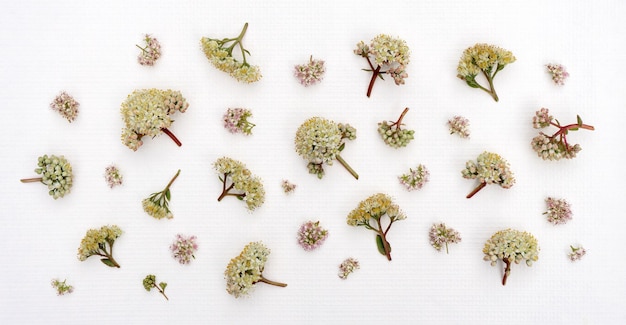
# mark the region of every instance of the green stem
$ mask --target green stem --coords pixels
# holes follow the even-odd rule
[[[359,176],[350,166],[338,153],[336,156],[336,157],[339,162],[351,173],[354,178],[358,180]]]
[[[163,193],[165,193],[170,187],[179,175],[181,171],[180,169],[179,169],[172,179],[170,181],[162,192]]]
[[[488,82],[490,87],[490,91],[488,91],[485,89],[488,93],[490,93],[493,98],[497,103],[499,99],[496,93],[493,83],[493,77],[488,74],[483,70],[481,70],[486,78]],[[495,74],[494,75],[495,77]]]
[[[274,281],[270,280],[267,279],[262,276],[261,276],[258,282],[262,282],[268,284],[281,287],[286,287],[287,285],[287,284]]]

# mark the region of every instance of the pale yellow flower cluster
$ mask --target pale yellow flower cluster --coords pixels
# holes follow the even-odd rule
[[[351,226],[364,226],[369,227],[370,218],[378,220],[385,214],[390,218],[391,222],[398,220],[402,220],[406,219],[406,215],[402,212],[397,204],[393,203],[391,198],[389,195],[381,193],[377,193],[360,202],[357,208],[356,208],[349,213],[347,217],[347,224]]]
[[[205,55],[212,65],[219,70],[227,73],[232,77],[239,81],[247,83],[252,83],[260,80],[262,76],[260,72],[260,68],[257,66],[253,66],[244,61],[245,62],[240,62],[236,59],[225,49],[218,43],[218,40],[214,40],[206,37],[202,37],[201,42],[202,48]]]
[[[396,62],[402,66],[406,66],[410,61],[410,51],[405,41],[399,38],[395,38],[385,34],[380,34],[373,38],[369,48],[369,54],[373,55],[378,66],[387,65]]]
[[[117,225],[103,226],[99,229],[89,229],[79,245],[77,258],[82,261],[93,255],[99,255],[101,256],[107,252],[102,250],[105,248],[107,243],[111,246],[114,241],[122,234],[122,230]]]
[[[492,266],[496,265],[497,261],[507,259],[509,263],[514,262],[518,264],[523,261],[529,266],[532,266],[532,263],[538,260],[538,254],[539,250],[538,243],[535,237],[529,233],[511,229],[507,229],[496,232],[485,244],[483,251],[485,261],[489,261]]]
[[[222,177],[230,178],[232,184],[232,188],[241,193],[241,198],[246,204],[249,211],[252,211],[259,207],[264,203],[265,197],[265,190],[261,178],[252,174],[250,170],[241,162],[228,157],[217,158],[214,166],[220,178],[224,183],[227,180]]]
[[[172,213],[169,209],[168,205],[162,205],[160,198],[156,198],[152,195],[142,201],[142,206],[145,212],[149,215],[156,219],[162,219],[164,218],[171,219],[174,217]]]
[[[514,55],[509,51],[496,46],[482,43],[480,43],[468,48],[464,51],[457,68],[457,71],[460,78],[465,79],[469,76],[472,80],[481,70],[488,74],[500,70],[508,64],[517,61]]]
[[[241,296],[249,294],[254,284],[261,280],[263,269],[269,255],[270,251],[267,247],[260,242],[250,242],[243,250],[240,255],[232,259],[229,263],[224,273],[227,281],[226,288],[227,292],[237,298]]]
[[[327,119],[319,117],[312,117],[305,121],[297,130],[295,140],[295,149],[298,154],[312,163],[319,164],[325,163],[329,165],[333,165],[333,161],[340,152],[340,147],[342,143],[342,133],[336,123]]]
[[[497,154],[485,151],[478,156],[476,163],[470,160],[466,162],[466,168],[462,172],[463,177],[469,179],[478,179],[481,183],[492,184],[497,184],[504,188],[511,188],[515,183],[515,179],[507,161]]]

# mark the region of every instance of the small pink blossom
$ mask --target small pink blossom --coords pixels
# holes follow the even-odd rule
[[[63,91],[56,97],[50,105],[51,108],[56,111],[60,114],[70,122],[74,121],[78,113],[78,109],[80,105],[72,96]]]
[[[586,253],[586,251],[582,246],[578,247],[570,246],[570,247],[572,251],[569,255],[570,260],[573,262],[580,260]]]
[[[161,55],[161,46],[157,39],[148,34],[146,34],[144,39],[145,43],[145,47],[135,45],[142,50],[138,56],[138,62],[142,65],[153,66],[157,60]]]
[[[223,117],[224,127],[230,132],[235,134],[238,133],[242,133],[246,135],[252,134],[252,130],[256,125],[247,120],[252,117],[252,113],[250,110],[243,108],[228,108],[226,112]]]
[[[569,76],[569,74],[566,70],[565,67],[559,64],[547,64],[546,66],[548,71],[552,76],[552,78],[553,82],[557,85],[564,85],[565,81]]]
[[[328,231],[319,225],[319,221],[315,222],[309,221],[301,225],[297,236],[298,242],[304,249],[308,251],[313,250],[317,248],[322,245],[325,240],[328,236]]]
[[[547,216],[548,221],[556,225],[560,224],[564,224],[572,219],[572,212],[570,206],[568,202],[562,199],[556,199],[551,197],[547,197],[546,202],[548,207],[548,211],[544,212]]]
[[[294,76],[299,79],[300,83],[306,87],[313,85],[321,81],[325,73],[325,62],[322,60],[313,60],[311,55],[309,62],[305,64],[295,66]]]
[[[188,264],[191,262],[192,258],[195,259],[194,254],[198,248],[196,241],[197,237],[193,236],[186,237],[181,234],[177,234],[173,243],[170,247],[171,252],[173,257],[181,264]]]
[[[360,264],[359,264],[358,260],[357,260],[353,258],[348,258],[342,262],[339,267],[339,273],[338,275],[340,278],[345,280],[348,276],[350,274],[354,272],[355,270],[360,268]]]

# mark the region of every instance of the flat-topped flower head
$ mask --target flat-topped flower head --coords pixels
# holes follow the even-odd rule
[[[139,64],[149,66],[153,66],[158,59],[160,58],[161,54],[161,46],[157,39],[148,34],[146,34],[144,38],[144,46],[136,45],[141,51],[137,58]]]
[[[490,94],[496,102],[499,100],[493,85],[493,80],[498,72],[502,70],[507,65],[516,61],[516,59],[511,52],[496,46],[482,43],[480,43],[468,48],[464,51],[457,68],[458,77],[466,82],[471,88],[478,88]],[[481,85],[475,80],[476,76],[481,73],[485,77],[489,85],[489,89]]]
[[[360,265],[357,259],[352,258],[348,258],[342,262],[339,266],[339,270],[338,277],[344,280],[352,273],[356,270],[360,268]]]
[[[545,200],[549,210],[543,213],[547,218],[549,222],[555,224],[555,225],[568,223],[567,222],[572,219],[572,213],[570,205],[567,201],[563,199],[558,199],[549,197]]]
[[[328,230],[320,226],[319,222],[308,221],[302,224],[299,229],[297,236],[298,242],[301,247],[308,251],[313,250],[321,246],[328,236]]]
[[[584,247],[580,246],[576,247],[570,245],[571,252],[570,252],[568,256],[571,261],[574,262],[579,260],[586,255],[586,251]]]
[[[64,91],[62,91],[53,101],[50,105],[51,108],[56,111],[70,122],[74,121],[78,113],[78,109],[80,105],[73,97]]]
[[[459,232],[452,228],[447,227],[443,222],[438,224],[433,224],[429,233],[430,243],[432,247],[440,252],[445,245],[446,253],[448,253],[448,243],[458,243],[462,240]]]
[[[319,117],[312,117],[305,121],[297,130],[295,140],[295,149],[298,154],[309,162],[309,173],[316,174],[320,179],[324,176],[323,165],[332,165],[336,158],[357,180],[359,175],[343,160],[340,154],[345,145],[344,139],[353,140],[356,136],[356,130],[348,124],[338,124],[330,120]]]
[[[429,180],[429,176],[430,174],[427,168],[423,164],[419,164],[415,169],[411,168],[410,167],[409,172],[398,177],[401,184],[409,191],[418,190],[422,188]]]
[[[164,282],[156,283],[156,276],[152,274],[148,274],[143,280],[143,287],[144,287],[146,291],[151,291],[151,289],[155,288],[163,295],[166,300],[170,300],[169,299],[165,294],[165,288],[167,287],[167,283]]]
[[[56,291],[59,296],[72,293],[74,289],[74,287],[73,286],[66,283],[66,280],[61,281],[57,279],[52,279],[51,284],[52,286]]]
[[[252,118],[252,113],[249,109],[241,108],[228,108],[226,112],[223,117],[224,127],[230,132],[235,134],[238,133],[242,133],[245,135],[249,135],[252,133],[252,129],[256,126],[247,119]]]
[[[511,263],[519,264],[521,262],[525,262],[527,266],[532,266],[533,262],[538,260],[539,247],[536,238],[530,233],[511,229],[507,229],[496,232],[485,244],[483,250],[484,255],[484,260],[490,262],[492,266],[496,265],[498,260],[502,260],[506,264],[505,271],[502,281],[502,285],[505,285],[510,272]]]
[[[185,236],[181,234],[177,234],[173,242],[170,247],[173,258],[177,260],[181,264],[189,264],[193,258],[195,260],[195,255],[194,255],[198,248],[198,244],[196,242],[197,236]]]
[[[507,161],[499,155],[497,154],[485,151],[479,155],[476,162],[470,160],[466,162],[466,168],[461,171],[464,178],[469,179],[478,179],[480,183],[466,198],[470,198],[487,185],[490,184],[496,184],[506,189],[511,188],[515,183],[515,179]]]
[[[357,44],[354,53],[359,56],[363,57],[367,60],[369,69],[363,70],[372,72],[372,75],[367,92],[367,97],[370,97],[373,86],[376,80],[386,74],[391,75],[397,85],[405,84],[404,79],[408,77],[406,71],[406,67],[410,61],[410,51],[405,41],[399,38],[395,38],[384,34],[380,34],[372,39],[371,43],[367,46],[362,40]]]
[[[383,121],[378,124],[378,132],[381,137],[386,144],[396,149],[401,147],[405,147],[410,141],[414,139],[414,133],[415,131],[402,128],[402,120],[408,111],[409,109],[407,106],[401,114],[397,121]]]
[[[325,62],[322,60],[314,60],[311,55],[309,62],[305,64],[297,65],[295,67],[294,75],[300,82],[300,83],[306,87],[321,82],[326,71],[325,66]]]
[[[559,85],[560,86],[564,85],[565,81],[569,76],[569,73],[567,72],[565,67],[559,64],[547,64],[546,67],[549,74],[550,72],[553,81],[555,85]]]
[[[65,158],[64,156],[49,155],[45,155],[38,158],[37,168],[33,171],[37,174],[42,176],[40,177],[21,179],[22,183],[40,182],[48,187],[49,193],[55,200],[63,197],[70,192],[73,182],[72,166]]]
[[[219,180],[223,183],[222,192],[218,198],[218,202],[227,196],[233,196],[245,202],[250,213],[264,204],[265,198],[265,190],[261,178],[252,174],[250,170],[241,162],[228,157],[217,158],[213,165],[218,175]]]
[[[113,165],[112,165],[105,167],[105,173],[104,175],[106,182],[110,188],[112,188],[116,186],[122,185],[123,181],[123,177],[121,173],[117,167]]]
[[[262,274],[269,255],[271,251],[261,242],[252,242],[245,246],[240,255],[232,259],[229,263],[224,273],[226,280],[226,291],[230,294],[237,298],[248,295],[251,291],[256,283],[261,282],[285,288],[287,284],[272,281],[264,278]]]
[[[562,126],[557,119],[550,115],[548,108],[543,108],[535,112],[533,119],[533,127],[536,129],[546,128],[550,126],[553,126],[559,129],[554,134],[548,135],[542,132],[532,139],[531,146],[538,156],[545,160],[559,160],[563,158],[568,159],[576,158],[577,153],[581,151],[581,146],[577,144],[572,145],[568,140],[567,136],[570,131],[576,131],[580,129],[595,130],[594,126],[584,124],[581,118],[577,114],[577,122],[572,124]]]
[[[169,208],[169,204],[171,197],[170,187],[179,175],[181,170],[178,171],[163,190],[158,192],[153,193],[147,198],[142,201],[142,206],[145,212],[149,215],[156,219],[162,219],[164,218],[171,219],[174,217],[172,213]]]
[[[470,134],[469,125],[469,121],[468,119],[461,116],[454,116],[452,119],[448,120],[448,125],[450,133],[450,134],[454,134],[454,133],[458,134],[461,138],[469,138]]]
[[[248,64],[246,55],[250,55],[250,52],[243,47],[242,41],[248,26],[246,22],[241,32],[237,37],[233,38],[214,39],[205,37],[201,38],[201,44],[203,52],[212,65],[219,70],[227,73],[232,77],[241,82],[248,83],[252,83],[260,80],[262,76],[259,67]],[[232,55],[236,45],[240,48],[241,62]]]
[[[101,260],[104,264],[110,267],[115,267],[119,268],[120,266],[113,257],[113,245],[116,239],[121,236],[122,230],[116,225],[107,226],[103,226],[99,229],[89,229],[84,237],[81,241],[81,243],[78,249],[78,254],[77,256],[80,261],[85,261],[88,257],[96,255],[102,257]]]

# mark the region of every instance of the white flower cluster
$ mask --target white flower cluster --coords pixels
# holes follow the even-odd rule
[[[270,251],[267,247],[260,242],[250,242],[243,250],[240,255],[232,259],[229,263],[224,273],[227,281],[226,286],[227,292],[237,298],[241,296],[248,295],[253,287],[253,285],[261,280],[263,270],[268,258]]]
[[[511,188],[515,183],[515,179],[507,161],[497,154],[488,152],[485,151],[478,156],[476,163],[470,160],[466,162],[466,168],[462,172],[463,177],[469,179],[478,179],[481,183],[492,184],[497,184],[504,188]]]
[[[353,209],[347,216],[347,224],[351,226],[370,226],[370,219],[379,220],[382,216],[387,215],[393,223],[393,221],[406,219],[406,215],[400,209],[398,205],[394,203],[389,195],[382,193],[377,193],[360,202],[357,208]]]
[[[233,184],[227,189],[225,185],[225,191],[222,195],[227,195],[228,190],[232,188],[240,193],[237,194],[232,194],[245,202],[249,211],[252,211],[261,206],[265,200],[265,191],[260,177],[253,175],[249,169],[247,169],[243,163],[228,157],[217,158],[213,165],[220,179],[225,184],[228,178]]]
[[[470,134],[469,125],[469,121],[468,119],[461,116],[454,116],[452,119],[448,120],[448,125],[450,133],[450,134],[454,134],[454,133],[458,134],[461,138],[469,138]]]
[[[116,225],[110,226],[103,226],[99,229],[89,229],[84,237],[81,241],[81,243],[78,249],[78,254],[77,256],[80,261],[85,261],[89,256],[96,255],[102,256],[107,253],[106,250],[107,243],[111,249],[115,240],[122,234],[122,230]]]
[[[507,229],[496,232],[491,238],[487,240],[482,251],[485,255],[483,259],[489,262],[494,267],[498,260],[508,260],[509,264],[513,262],[517,264],[523,261],[529,266],[532,266],[532,263],[538,260],[539,247],[536,238],[530,233],[511,229]]]

